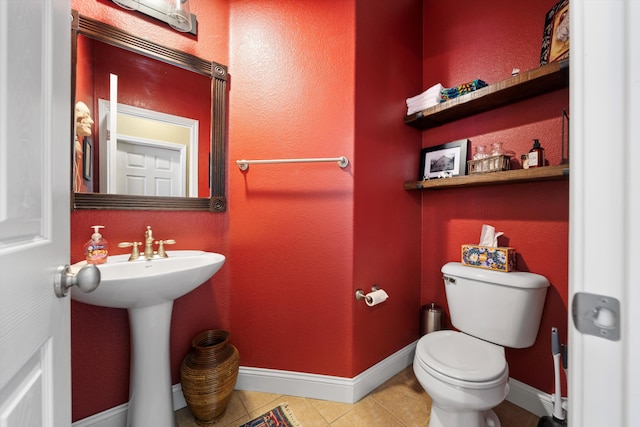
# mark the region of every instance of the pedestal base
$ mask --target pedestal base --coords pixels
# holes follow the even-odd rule
[[[129,401],[127,419],[127,427],[151,426],[158,427],[176,427],[172,396],[170,364],[170,327],[173,301],[167,303],[141,308],[128,308],[131,334],[131,360]]]

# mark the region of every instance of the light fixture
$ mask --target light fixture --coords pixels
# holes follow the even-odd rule
[[[189,0],[169,0],[169,9],[167,15],[167,22],[170,26],[178,31],[187,32],[191,30],[192,24],[189,4]]]
[[[197,35],[197,23],[196,16],[190,13],[189,0],[111,0],[116,4],[128,10],[134,10],[152,17],[168,24],[177,31],[186,32]]]

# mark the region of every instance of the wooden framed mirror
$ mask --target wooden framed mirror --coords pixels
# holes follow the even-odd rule
[[[96,123],[90,137],[77,137],[75,114],[72,113],[72,133],[75,137],[71,142],[72,164],[71,188],[72,209],[162,210],[181,211],[201,211],[222,212],[226,211],[225,173],[226,169],[228,72],[226,66],[191,55],[132,35],[115,27],[81,15],[76,11],[72,11],[72,77],[71,109],[75,112],[77,102],[88,98],[87,104]],[[138,59],[124,58],[123,63],[139,65],[147,74],[139,81],[127,70],[123,77],[132,81],[133,86],[144,86],[143,83],[176,73],[188,73],[187,77],[174,77],[171,83],[160,83],[168,90],[145,89],[154,98],[168,91],[177,79],[181,85],[188,80],[188,86],[199,88],[197,99],[206,103],[205,107],[200,107],[200,120],[187,119],[200,125],[195,132],[199,153],[194,158],[197,163],[184,167],[187,172],[192,169],[199,171],[188,192],[193,197],[181,194],[177,196],[171,195],[142,195],[134,191],[124,195],[113,187],[106,191],[102,176],[107,168],[96,158],[107,143],[100,140],[100,136],[107,135],[104,123],[100,124],[101,117],[98,108],[99,101],[104,102],[97,90],[77,81],[84,71],[78,72],[79,64],[96,61],[84,59],[85,51],[95,48],[102,52],[116,52],[123,55],[139,55]],[[129,95],[139,104],[130,108],[144,111],[150,102],[140,100],[140,94]],[[110,72],[104,66],[96,67],[102,74]],[[175,96],[164,102],[177,105]],[[118,130],[116,141],[120,142],[121,135]],[[193,147],[181,151],[189,152]],[[182,99],[190,105],[189,99]],[[100,61],[106,60],[100,55]],[[93,82],[93,70],[90,78]],[[162,116],[167,112],[158,112]],[[163,67],[170,67],[159,72]],[[187,116],[195,114],[190,111]],[[210,96],[204,94],[205,89]],[[191,182],[188,177],[185,182]]]

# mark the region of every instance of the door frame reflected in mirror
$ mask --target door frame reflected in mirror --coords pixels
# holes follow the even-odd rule
[[[124,157],[119,157],[118,153],[127,152],[127,148],[135,148],[134,160],[141,162],[133,166],[136,175],[148,175],[144,168],[157,162],[157,158],[137,155],[145,152],[150,154],[161,150],[163,160],[175,162],[169,167],[161,163],[164,168],[159,174],[164,177],[168,174],[177,179],[166,181],[176,193],[171,196],[198,197],[198,153],[199,121],[194,119],[118,103],[117,109],[118,123],[125,122],[124,132],[118,124],[118,136],[115,144],[100,144],[99,161],[100,165],[98,179],[100,189],[106,189],[105,193],[130,194],[126,188],[118,188],[119,184],[123,186],[127,179],[126,166],[121,163]],[[108,141],[110,109],[110,100],[98,98],[97,121],[100,125],[96,133],[99,141]],[[116,161],[110,163],[105,160],[110,157]],[[155,176],[155,170],[149,174]],[[149,184],[144,179],[143,184]],[[208,174],[208,160],[206,168]]]
[[[133,196],[128,195],[93,193],[74,193],[73,170],[71,174],[71,195],[72,209],[155,210],[184,211],[201,211],[222,212],[226,211],[225,177],[226,169],[228,72],[226,66],[212,61],[207,61],[192,55],[132,35],[115,27],[84,16],[73,10],[71,30],[72,34],[72,77],[71,109],[75,110],[76,89],[77,39],[79,34],[100,41],[204,75],[211,78],[211,103],[210,172],[209,176],[211,194],[209,198],[181,197]],[[72,113],[71,134],[75,135],[75,121]],[[75,143],[72,139],[70,144],[73,157]]]

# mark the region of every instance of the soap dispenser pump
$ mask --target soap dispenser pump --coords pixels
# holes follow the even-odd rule
[[[99,230],[105,226],[99,225],[91,226],[94,230],[90,240],[85,244],[84,251],[86,258],[87,264],[102,264],[107,261],[108,253],[108,243],[102,236],[99,231]]]

